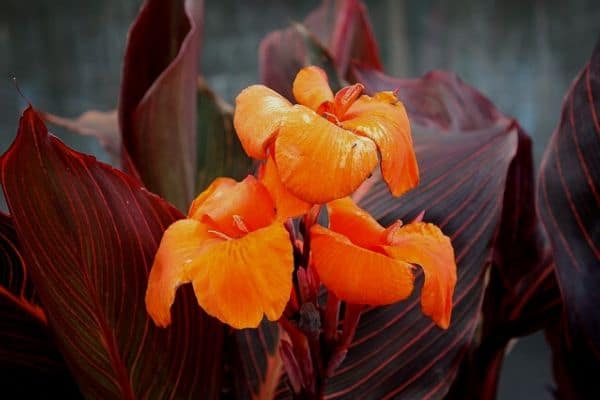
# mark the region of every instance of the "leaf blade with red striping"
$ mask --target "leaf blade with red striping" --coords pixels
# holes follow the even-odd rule
[[[563,321],[549,334],[553,345],[555,370],[558,386],[558,395],[567,398],[592,398],[600,396],[600,389],[595,381],[600,365],[600,314],[598,306],[598,287],[600,283],[600,41],[596,46],[590,60],[573,83],[565,99],[559,123],[548,144],[540,169],[538,185],[538,207],[552,246],[555,258],[555,267],[564,303]]]
[[[532,185],[531,174],[518,175],[513,167],[520,152],[531,153],[523,140],[527,138],[517,124],[500,114],[487,99],[452,75],[444,72],[434,72],[416,80],[401,80],[387,77],[373,69],[355,68],[354,75],[369,91],[396,90],[408,110],[413,130],[415,148],[421,171],[421,182],[416,189],[399,198],[393,198],[379,177],[358,192],[359,203],[386,226],[397,219],[410,220],[425,209],[425,220],[436,223],[452,240],[458,264],[458,280],[455,292],[453,315],[450,327],[447,331],[440,330],[420,312],[418,289],[408,300],[387,307],[371,308],[363,312],[356,336],[349,349],[348,356],[328,382],[326,399],[361,397],[384,398],[441,398],[446,394],[473,339],[475,329],[480,323],[479,317],[484,296],[486,273],[491,264],[503,215],[503,207],[513,206],[518,196],[505,195],[507,182],[517,179],[521,185]],[[419,276],[416,286],[421,287],[423,278]],[[529,208],[534,198],[530,196],[527,200]],[[517,186],[520,194],[524,187]]]
[[[173,203],[181,210],[185,210],[195,195],[196,151],[196,85],[203,1],[199,0],[178,0],[174,1],[146,0],[136,20],[130,29],[125,56],[118,113],[123,145],[131,158],[145,185],[150,189]]]
[[[303,24],[312,36],[308,37],[295,26],[285,29],[271,32],[261,41],[259,58],[261,81],[279,93],[292,100],[292,83],[298,71],[307,64],[317,64],[320,58],[325,58],[324,63],[328,66],[332,60],[340,78],[347,79],[351,73],[350,68],[352,61],[358,61],[364,66],[380,70],[382,66],[377,46],[364,4],[358,0],[324,0],[321,6],[316,9],[304,20]],[[327,55],[323,55],[323,50],[328,51]]]
[[[79,390],[54,342],[47,321],[45,313],[41,307],[34,288],[20,253],[18,240],[10,217],[0,212],[0,321],[0,380],[4,393],[11,393],[24,398],[44,396],[53,396],[75,398],[80,397]]]
[[[48,133],[37,113],[30,107],[23,114],[16,140],[2,158],[1,171],[2,185],[21,245],[23,257],[28,267],[61,352],[85,396],[109,398],[157,397],[168,395],[178,397],[203,396],[210,399],[219,395],[220,383],[221,344],[223,339],[223,326],[200,311],[190,291],[184,289],[175,303],[173,327],[159,330],[150,320],[145,312],[144,299],[148,273],[159,241],[167,225],[183,216],[164,201],[140,187],[136,180],[90,157],[69,149]]]
[[[200,194],[216,177],[227,176],[240,180],[253,172],[252,161],[245,153],[238,138],[233,126],[233,107],[222,100],[209,88],[202,78],[199,78],[197,84],[198,88],[197,97],[197,114],[199,119],[197,141],[197,161],[196,192]]]
[[[283,364],[279,354],[280,332],[279,324],[265,320],[255,329],[245,329],[236,331],[234,335],[236,351],[238,358],[236,368],[236,399],[244,399],[265,400],[275,398],[280,398],[284,394],[288,394],[285,387],[281,387],[281,380],[283,373]]]
[[[488,282],[481,311],[482,317],[480,332],[470,347],[461,366],[459,374],[446,398],[451,399],[476,398],[492,398],[496,396],[503,360],[511,340],[552,326],[560,314],[562,303],[554,271],[553,258],[547,238],[541,225],[535,205],[535,189],[533,177],[533,157],[531,140],[517,124],[519,142],[517,152],[509,168],[503,202],[501,219],[495,241]]]

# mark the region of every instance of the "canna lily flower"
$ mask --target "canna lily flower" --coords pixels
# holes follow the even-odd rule
[[[277,215],[280,220],[284,220],[302,215],[308,212],[312,205],[296,197],[283,185],[273,158],[269,157],[266,161],[259,166],[257,175],[260,181],[267,188],[273,199],[276,205],[277,211]]]
[[[242,145],[248,155],[256,159],[265,160],[271,157],[283,185],[291,194],[308,203],[320,204],[349,195],[370,175],[381,159],[381,169],[383,177],[393,195],[398,196],[415,187],[418,182],[418,168],[411,138],[410,127],[405,109],[392,92],[379,92],[372,97],[362,94],[364,88],[360,83],[343,88],[334,95],[329,87],[326,73],[318,67],[311,66],[303,69],[298,73],[293,85],[293,93],[299,104],[293,105],[285,98],[263,85],[253,85],[242,91],[236,100],[234,124]]]
[[[191,282],[199,305],[209,314],[237,329],[259,326],[264,314],[271,321],[279,319],[289,299],[292,287],[293,251],[288,232],[280,221],[276,219],[275,204],[266,188],[252,176],[248,176],[241,183],[229,178],[218,178],[192,202],[187,218],[174,222],[164,233],[151,270],[146,295],[146,309],[157,325],[165,327],[171,323],[170,309],[177,289],[180,285]]]
[[[450,323],[452,307],[452,297],[456,281],[456,267],[453,249],[449,238],[444,235],[438,227],[430,223],[416,222],[403,225],[399,221],[385,229],[365,211],[356,206],[350,198],[343,198],[327,204],[329,215],[329,229],[315,224],[311,229],[311,260],[323,284],[339,298],[353,304],[386,305],[405,299],[412,293],[414,282],[414,264],[421,266],[425,276],[425,280],[421,295],[422,312],[431,318],[440,328],[447,329]]]

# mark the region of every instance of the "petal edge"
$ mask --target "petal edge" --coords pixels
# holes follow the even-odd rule
[[[398,260],[420,265],[424,271],[425,281],[421,294],[421,302],[423,313],[431,318],[440,328],[447,329],[450,323],[452,308],[452,298],[457,278],[454,251],[450,240],[435,224],[420,222],[403,225],[390,235],[391,246],[384,246],[386,253]]]
[[[155,257],[149,276],[145,299],[146,309],[153,320],[158,326],[165,327],[169,325],[171,321],[170,309],[175,299],[176,290],[180,285],[190,282],[189,272],[196,264],[199,255],[208,247],[219,240],[210,234],[207,226],[193,219],[182,219],[171,224],[164,233]]]
[[[234,126],[243,148],[250,157],[261,160],[267,158],[267,149],[270,145],[275,137],[280,126],[286,117],[287,113],[292,106],[290,102],[278,93],[263,85],[252,85],[241,92],[236,98],[236,105],[234,115]]]
[[[379,92],[372,97],[363,95],[350,107],[341,124],[344,128],[371,139],[376,143],[381,156],[381,169],[382,175],[391,192],[395,196],[401,195],[417,186],[419,181],[419,171],[411,135],[411,129],[406,111],[402,103],[390,92]]]
[[[289,299],[292,287],[293,252],[288,232],[281,223],[276,222],[269,226],[250,233],[239,239],[225,241],[212,246],[198,257],[198,263],[204,266],[192,272],[192,281],[199,305],[209,314],[237,329],[254,328],[258,326],[264,315],[271,321],[279,319]]]
[[[320,279],[327,288],[333,291],[338,298],[353,304],[386,305],[405,299],[412,293],[414,281],[411,265],[379,253],[356,246],[346,237],[315,224],[311,229],[311,259]]]

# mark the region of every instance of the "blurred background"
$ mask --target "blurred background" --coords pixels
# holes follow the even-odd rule
[[[366,0],[386,70],[391,76],[415,77],[433,69],[451,70],[491,99],[502,112],[517,119],[534,140],[536,164],[558,120],[562,99],[572,80],[587,60],[600,33],[600,0],[543,1],[502,0]],[[14,137],[19,116],[26,103],[17,93],[12,78],[16,77],[23,93],[37,108],[63,116],[74,117],[89,109],[110,110],[116,106],[127,30],[141,4],[142,0],[0,0],[0,152],[4,152]],[[293,21],[300,21],[321,1],[206,0],[205,20],[201,67],[206,80],[226,100],[231,101],[242,88],[258,81],[257,51],[261,39],[271,30],[283,28]],[[550,355],[541,333],[518,341],[506,358],[499,390],[499,399],[551,399],[551,378]],[[55,133],[77,150],[94,154],[103,161],[109,159],[94,139],[80,137],[55,129]]]

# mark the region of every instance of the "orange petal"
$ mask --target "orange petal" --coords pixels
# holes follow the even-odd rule
[[[370,214],[359,207],[348,197],[329,202],[327,206],[329,217],[329,228],[338,233],[342,234],[351,240],[355,245],[369,249],[373,249],[377,246],[384,244],[382,240],[385,230]]]
[[[280,220],[284,220],[288,218],[292,218],[306,213],[310,209],[311,205],[294,196],[291,192],[284,187],[279,176],[279,173],[272,157],[269,157],[265,163],[261,165],[258,175],[261,183],[267,188],[275,202],[277,212],[277,216]]]
[[[209,314],[237,329],[257,327],[265,314],[272,321],[279,319],[283,312],[291,293],[293,263],[292,248],[288,233],[281,223],[275,223],[269,226],[250,233],[242,238],[218,243],[212,246],[200,255],[197,260],[198,268],[191,272],[195,294],[201,307]]]
[[[390,235],[391,246],[384,246],[386,253],[398,260],[419,265],[423,268],[425,280],[421,296],[422,311],[426,315],[431,317],[435,323],[443,329],[447,329],[450,323],[452,307],[452,298],[456,282],[456,267],[454,253],[450,239],[442,233],[438,227],[430,223],[417,222],[402,226]]]
[[[218,177],[201,193],[193,200],[190,206],[188,213],[188,217],[198,219],[203,213],[207,212],[206,208],[202,206],[215,192],[221,193],[225,190],[237,184],[237,183],[234,179],[226,177]]]
[[[358,136],[335,125],[304,106],[296,105],[281,128],[275,144],[275,161],[283,184],[295,195],[303,200],[313,204],[326,202],[349,195],[367,178],[378,163],[376,146],[370,139]]]
[[[261,85],[253,85],[243,90],[236,98],[236,106],[234,116],[234,126],[243,147],[248,155],[256,159],[264,159],[268,156],[266,151],[272,142],[275,135],[291,106],[290,102],[282,96],[265,86]]]
[[[322,103],[333,100],[334,96],[328,84],[328,79],[326,73],[321,68],[314,66],[310,66],[302,69],[298,72],[293,84],[293,92],[294,96],[299,103],[316,111]]]
[[[344,128],[365,136],[371,139],[376,143],[381,155],[381,169],[383,177],[393,195],[398,196],[415,187],[419,180],[419,171],[413,146],[409,121],[404,107],[391,92],[380,92],[373,97],[363,96],[353,103],[340,124]]]
[[[379,253],[364,249],[353,244],[348,238],[315,224],[311,229],[311,260],[323,284],[339,298],[353,304],[384,305],[393,303],[408,297],[412,292],[414,279],[411,265]]]
[[[190,219],[184,219],[175,222],[166,230],[160,243],[149,277],[145,300],[148,313],[157,325],[164,327],[171,323],[170,308],[174,301],[177,288],[181,285],[190,281],[189,274],[190,268],[196,266],[198,257],[207,247],[221,240],[208,233],[208,227],[198,221]]]
[[[247,233],[269,225],[275,218],[275,204],[268,191],[254,176],[249,175],[240,183],[228,178],[218,178],[202,193],[194,201],[190,209],[189,217],[211,225],[215,229],[231,237],[240,237]]]

